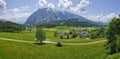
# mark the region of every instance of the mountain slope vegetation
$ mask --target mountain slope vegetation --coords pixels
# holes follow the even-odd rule
[[[25,29],[25,27],[19,24],[8,21],[0,21],[0,32],[19,32]]]

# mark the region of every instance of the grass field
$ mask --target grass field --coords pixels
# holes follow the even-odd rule
[[[35,33],[33,32],[26,32],[22,34],[20,33],[14,33],[4,32],[0,32],[0,38],[7,38],[12,39],[25,40],[31,41],[35,40]]]
[[[76,28],[78,27],[73,27],[61,26],[57,26],[59,27],[51,28],[44,28],[44,29],[46,33],[46,39],[53,41],[57,41],[56,42],[60,41],[64,42],[77,43],[84,43],[97,41],[102,40],[104,39],[102,38],[91,40],[82,39],[78,38],[70,39],[71,40],[66,39],[60,40],[60,38],[58,37],[54,37],[54,31],[69,31],[69,30],[74,28],[75,29],[81,29],[81,27]],[[14,33],[4,32],[0,32],[0,38],[4,38],[15,39],[21,40],[34,41],[35,39],[35,28],[32,32],[28,32],[24,31],[23,34],[19,33]],[[94,28],[90,27],[92,28],[87,27],[90,29],[97,29],[93,27]],[[84,27],[83,29],[85,29]]]
[[[56,26],[58,27],[50,28],[44,28],[44,30],[53,31],[59,31],[68,32],[70,30],[75,29],[80,30],[87,29],[91,30],[99,28],[100,27],[77,27],[69,26],[71,27],[65,26]]]
[[[92,39],[87,40],[87,39],[76,38],[70,39],[62,39],[61,41],[59,37],[54,37],[54,33],[51,31],[47,31],[46,34],[47,41],[48,40],[57,42],[60,41],[67,43],[85,43],[92,42],[96,41],[105,40],[104,38]],[[33,41],[35,40],[35,32],[24,32],[23,34],[19,33],[14,33],[4,32],[0,32],[0,38],[4,38],[15,39],[20,40]]]
[[[68,45],[63,45],[63,47],[56,47],[56,45],[54,44],[37,45],[36,45],[33,43],[24,43],[8,41],[0,40],[0,59],[105,59],[106,55],[104,46],[105,42],[103,42],[87,45],[78,45],[74,46]],[[54,33],[52,32],[57,31],[67,31],[71,30],[69,29],[74,27],[72,27],[68,28],[69,27],[64,27],[66,28],[62,30],[62,27],[57,27],[53,28],[44,28],[44,29],[46,32],[46,36],[47,40],[59,42],[57,41],[61,41],[66,43],[87,43],[103,40],[105,40],[105,38],[89,39],[90,40],[78,38],[68,39],[64,39],[60,40],[60,38],[58,37],[54,37]],[[0,38],[6,38],[19,40],[30,41],[34,41],[35,39],[35,30],[34,30],[31,32],[24,31],[24,33],[23,34],[19,33],[2,32],[0,32]],[[116,54],[115,57],[114,56],[110,58],[115,58],[116,58]],[[82,29],[80,28],[75,28],[78,29]],[[96,28],[92,28],[90,29],[94,29]]]
[[[93,44],[91,45],[75,46],[69,46],[65,45],[62,47],[55,47],[57,46],[53,44],[37,45],[29,43],[21,43],[17,42],[5,41],[0,40],[0,48],[1,46],[0,51],[0,59],[104,59],[105,55],[105,52],[103,47],[104,43]]]

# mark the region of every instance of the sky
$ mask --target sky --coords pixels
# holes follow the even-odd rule
[[[4,19],[18,23],[19,23],[23,24],[31,14],[37,10],[37,9],[42,8],[52,8],[57,9],[61,11],[65,11],[79,15],[84,17],[90,20],[95,21],[109,22],[113,17],[118,17],[118,16],[120,13],[120,0],[0,0],[0,19]]]

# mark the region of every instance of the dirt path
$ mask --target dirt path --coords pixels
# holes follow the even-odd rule
[[[98,43],[106,41],[107,40],[100,40],[102,41],[98,41],[87,43],[63,43],[61,44],[68,45],[86,45]],[[10,41],[21,42],[30,43],[34,43],[34,41],[28,41],[22,40],[10,39],[4,38],[0,38],[0,40],[5,40]],[[44,43],[48,43],[55,44],[58,42],[48,41],[44,41]]]
[[[105,40],[100,40],[102,41],[98,41],[87,43],[63,43],[61,44],[68,45],[86,45],[98,43],[107,41]],[[51,43],[56,44],[58,42],[49,41],[45,41],[45,43]]]
[[[10,41],[21,42],[29,43],[33,43],[35,41],[28,41],[22,40],[10,39],[4,38],[0,38],[0,40],[5,40]]]

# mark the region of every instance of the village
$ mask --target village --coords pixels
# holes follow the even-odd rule
[[[81,30],[77,30],[75,29],[71,30],[68,32],[54,31],[54,37],[60,37],[60,39],[67,39],[78,38],[89,39],[100,38],[104,38],[104,34],[105,36],[104,32],[105,32],[104,28],[100,28],[100,29],[89,30],[87,29]]]

